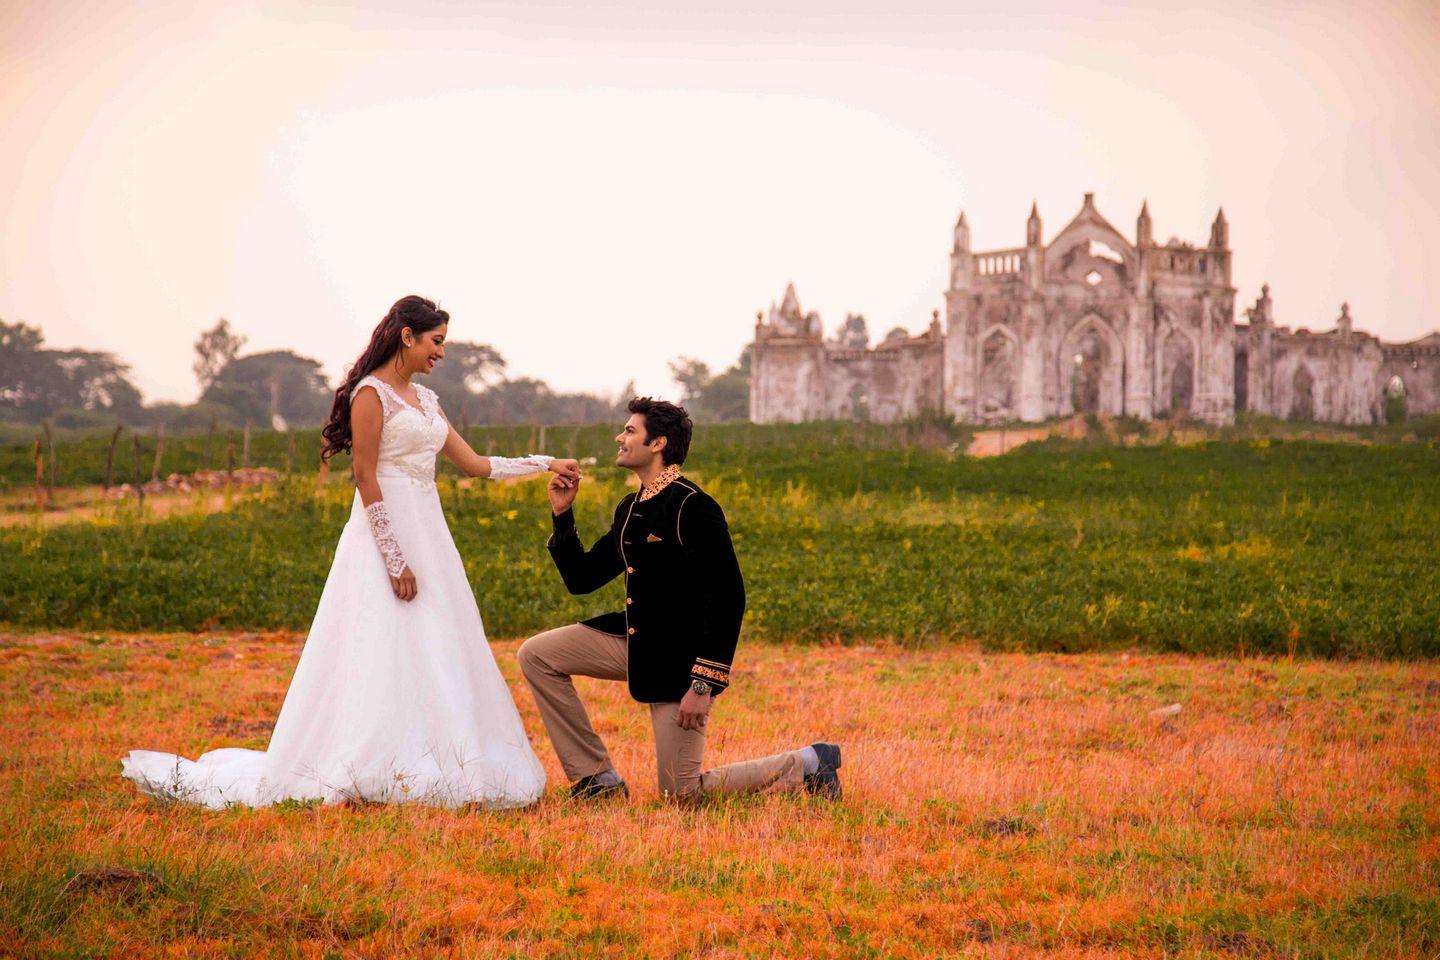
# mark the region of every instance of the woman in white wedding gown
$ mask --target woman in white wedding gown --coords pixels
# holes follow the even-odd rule
[[[432,390],[409,381],[413,373],[428,372],[442,356],[449,315],[424,298],[406,296],[392,307],[338,391],[325,434],[327,456],[351,448],[357,491],[304,647],[266,751],[231,748],[209,751],[193,761],[168,753],[134,750],[122,762],[122,772],[148,794],[218,808],[233,804],[261,806],[285,800],[418,801],[448,806],[518,807],[538,800],[546,779],[487,641],[474,597],[441,508],[434,480],[436,455],[442,452],[471,476],[512,477],[550,470],[575,483],[580,475],[574,461],[532,456],[515,459],[479,456],[449,425]]]

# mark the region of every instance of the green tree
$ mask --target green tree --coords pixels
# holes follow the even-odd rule
[[[333,398],[333,392],[321,370],[319,362],[288,351],[269,351],[235,358],[225,365],[202,396],[202,401],[219,404],[232,409],[241,419],[281,429],[290,426],[312,426],[321,423],[328,415]]]
[[[681,387],[681,401],[688,409],[694,405],[698,405],[712,379],[712,375],[707,364],[697,359],[682,356],[669,364],[673,380]]]
[[[615,417],[616,404],[602,397],[586,393],[556,393],[545,382],[532,378],[519,378],[496,383],[475,399],[477,422],[495,424],[569,424],[612,423]]]
[[[40,357],[43,334],[39,329],[22,322],[10,323],[0,320],[0,401],[18,420],[29,421],[34,417],[34,408],[45,377],[39,368],[42,363]]]
[[[202,392],[207,391],[227,365],[235,359],[247,338],[232,331],[227,319],[221,317],[213,329],[201,333],[194,345],[196,359],[192,367]]]
[[[35,423],[63,412],[66,422],[84,426],[92,422],[136,422],[143,414],[139,391],[129,379],[130,367],[111,353],[79,350],[48,350],[43,348],[44,338],[41,329],[25,324],[0,322],[0,399],[20,422]]]
[[[64,406],[91,412],[104,412],[123,422],[135,423],[144,415],[140,390],[129,380],[130,366],[110,353],[76,350],[44,351],[60,371],[64,380]]]
[[[706,363],[690,358],[682,357],[670,364],[673,377],[682,390],[682,401],[693,418],[710,421],[744,420],[749,418],[749,387],[752,346],[747,344],[735,365],[717,375],[712,375]]]
[[[499,380],[507,366],[505,360],[493,346],[462,341],[446,341],[444,360],[436,365],[426,382],[436,393],[448,416],[457,423],[466,424],[479,412],[475,401],[479,394]]]

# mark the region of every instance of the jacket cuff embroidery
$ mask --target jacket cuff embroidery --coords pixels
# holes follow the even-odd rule
[[[696,659],[691,671],[691,679],[697,679],[723,690],[729,684],[730,672],[730,665],[700,658]]]

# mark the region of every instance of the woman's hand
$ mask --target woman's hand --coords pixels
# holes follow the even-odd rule
[[[397,598],[407,602],[414,599],[417,594],[417,583],[414,573],[407,564],[398,577],[390,577],[392,588]]]
[[[581,478],[581,474],[578,462],[574,459],[565,459],[555,458],[549,464],[548,471],[569,482],[571,486],[576,486]]]

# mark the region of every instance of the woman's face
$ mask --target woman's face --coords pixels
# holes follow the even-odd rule
[[[444,357],[444,342],[448,329],[448,324],[443,324],[416,336],[407,329],[402,334],[402,358],[406,368],[422,373],[428,373],[432,371],[436,363]],[[405,346],[404,342],[407,336],[412,342],[410,346]]]

